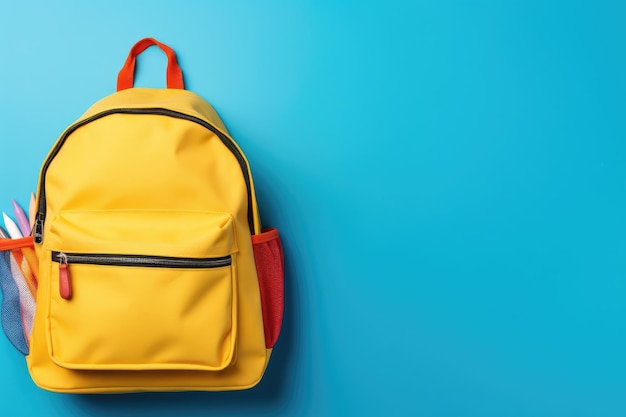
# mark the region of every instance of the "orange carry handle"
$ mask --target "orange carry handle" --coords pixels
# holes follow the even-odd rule
[[[136,57],[149,47],[155,45],[158,47],[167,55],[168,61],[166,76],[167,82],[167,88],[174,89],[184,89],[184,84],[182,71],[177,62],[176,54],[172,48],[152,38],[144,38],[136,43],[131,49],[123,67],[118,74],[117,87],[117,91],[128,89],[133,87],[134,83],[134,74]]]

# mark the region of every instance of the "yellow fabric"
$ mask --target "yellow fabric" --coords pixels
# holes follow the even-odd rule
[[[34,245],[39,259],[39,282],[35,320],[27,360],[32,379],[42,388],[63,392],[109,392],[247,389],[261,379],[271,353],[265,346],[259,290],[248,221],[248,201],[246,185],[238,161],[214,133],[193,122],[160,115],[112,114],[81,126],[70,135],[50,165],[45,180],[47,209],[42,244]],[[192,258],[230,257],[232,265],[206,270],[69,264],[72,298],[60,297],[60,263],[52,259],[52,252],[110,254]],[[128,89],[114,94],[95,104],[80,120],[109,109],[126,108],[160,108],[178,111],[207,121],[228,136],[226,129],[210,105],[193,93],[184,90]],[[261,230],[252,180],[250,180],[255,234]]]

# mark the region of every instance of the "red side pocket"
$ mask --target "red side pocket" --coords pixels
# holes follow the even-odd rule
[[[262,234],[252,235],[252,240],[256,266],[260,289],[263,319],[265,334],[266,347],[272,349],[279,335],[282,323],[284,308],[284,278],[283,251],[279,235],[278,230],[274,228],[264,229]]]

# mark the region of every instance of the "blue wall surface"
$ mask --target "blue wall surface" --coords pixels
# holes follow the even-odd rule
[[[116,76],[133,42],[150,35],[176,48],[188,87],[213,103],[251,162],[264,223],[281,228],[286,253],[286,314],[283,331],[263,382],[245,392],[77,396],[48,393],[33,386],[20,353],[0,337],[0,414],[10,416],[341,416],[345,415],[491,417],[626,416],[626,3],[618,1],[273,1],[111,0],[95,2],[2,0],[0,9],[0,139],[2,144],[0,210],[11,211],[11,197],[26,205],[29,192],[35,189],[40,165],[57,136],[93,102],[114,91]],[[163,87],[165,57],[152,47],[139,60],[137,86]]]

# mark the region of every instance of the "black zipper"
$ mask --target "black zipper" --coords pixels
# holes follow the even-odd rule
[[[190,121],[198,124],[206,128],[218,136],[224,145],[233,153],[240,165],[247,188],[248,206],[248,221],[251,235],[254,235],[254,220],[252,206],[252,198],[250,178],[248,165],[242,154],[232,140],[206,121],[187,114],[167,109],[159,108],[120,108],[118,109],[111,109],[98,113],[70,126],[64,133],[50,153],[41,170],[38,209],[33,234],[35,243],[41,243],[43,239],[43,229],[47,207],[46,202],[45,179],[49,166],[58,153],[70,134],[85,125],[106,116],[113,114],[148,114],[161,115]]]
[[[115,254],[99,254],[69,253],[54,251],[52,253],[52,261],[67,264],[81,264],[109,266],[168,268],[203,269],[230,266],[232,261],[230,255],[221,257],[203,258],[170,257],[160,256],[133,255]]]

